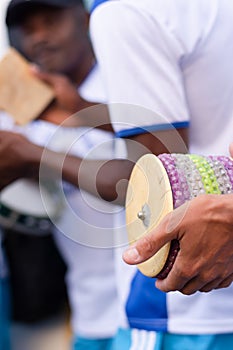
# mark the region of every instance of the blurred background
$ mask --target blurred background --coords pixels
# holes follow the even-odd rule
[[[14,320],[11,327],[12,350],[66,350],[70,349],[71,334],[69,320],[69,306],[67,305],[54,312],[54,316],[51,312],[49,317],[36,322],[18,322]],[[6,35],[5,16],[6,8],[10,0],[0,0],[0,60],[8,47],[7,33]],[[84,0],[84,2],[88,10],[89,10],[93,0]]]

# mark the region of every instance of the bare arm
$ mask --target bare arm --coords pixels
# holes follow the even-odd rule
[[[100,161],[89,160],[81,161],[80,159],[67,157],[64,163],[63,172],[64,179],[73,183],[76,181],[76,185],[87,191],[99,196],[108,201],[112,201],[118,204],[124,205],[126,192],[129,178],[136,161],[144,154],[149,153],[159,154],[165,152],[187,152],[187,147],[183,139],[187,139],[187,129],[181,129],[179,132],[176,130],[163,131],[155,134],[149,133],[139,135],[127,140],[126,141],[128,152],[127,159],[104,161],[98,160]],[[75,180],[74,177],[74,169],[76,169]]]
[[[0,162],[1,184],[0,188],[2,188],[16,179],[22,177],[37,177],[41,168],[45,171],[45,176],[57,176],[57,174],[62,174],[63,179],[87,191],[108,201],[113,201],[124,206],[127,183],[133,167],[135,163],[141,155],[150,152],[158,154],[159,153],[170,151],[169,146],[163,143],[168,138],[177,137],[177,131],[173,130],[168,132],[161,132],[159,135],[147,134],[137,136],[127,141],[128,147],[128,155],[127,160],[116,159],[108,161],[104,160],[83,160],[77,157],[51,151],[33,144],[22,136],[9,132],[0,131]],[[177,147],[173,147],[173,151],[181,151],[181,147],[185,148],[184,144],[178,136]],[[184,129],[180,131],[183,137],[185,137],[187,130]],[[8,157],[3,157],[8,153]]]

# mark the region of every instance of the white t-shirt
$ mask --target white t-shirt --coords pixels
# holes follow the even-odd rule
[[[233,28],[233,2],[229,0],[123,0],[106,2],[95,9],[91,18],[91,32],[93,43],[107,93],[108,102],[114,103],[110,107],[111,117],[117,136],[125,137],[148,131],[164,130],[174,127],[189,126],[190,134],[190,151],[197,154],[212,155],[217,154],[224,155],[228,154],[228,145],[232,141],[233,119],[233,73],[232,69],[233,55],[233,42],[232,38]],[[226,289],[216,290],[206,294],[198,292],[190,297],[177,292],[163,293],[154,288],[154,280],[143,276],[133,268],[123,263],[121,257],[122,250],[119,254],[116,259],[118,268],[119,289],[122,299],[123,320],[121,325],[137,328],[191,334],[224,333],[233,331],[233,285]],[[121,244],[126,242],[121,228],[122,239]],[[124,228],[124,219],[122,215],[121,224]]]
[[[66,204],[64,206],[61,217],[54,227],[54,236],[61,252],[68,266],[66,279],[71,307],[72,328],[75,335],[93,338],[102,338],[114,336],[117,326],[117,320],[118,306],[113,252],[113,220],[115,209],[112,205],[96,198],[70,185],[65,184],[64,187]],[[35,121],[23,127],[15,126],[12,119],[2,113],[0,121],[0,128],[22,133],[35,143],[42,146],[46,145],[49,148],[59,152],[68,152],[81,157],[112,159],[113,155],[113,134],[101,130],[86,128],[62,128],[50,123],[40,120]],[[79,89],[80,94],[85,100],[104,102],[106,98],[97,66],[95,66]]]

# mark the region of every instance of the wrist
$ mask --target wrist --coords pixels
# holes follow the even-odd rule
[[[231,226],[233,226],[233,194],[227,194],[225,195],[221,195],[220,208],[220,212],[223,216],[225,222]]]
[[[205,197],[205,199],[204,203],[200,203],[200,206],[202,206],[202,208],[206,208],[206,214],[205,214],[207,219],[210,219],[217,224],[218,223],[223,222],[227,225],[233,225],[233,194],[224,194],[220,195],[208,195],[200,196],[200,199]]]

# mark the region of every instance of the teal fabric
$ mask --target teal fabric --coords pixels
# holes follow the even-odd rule
[[[156,332],[156,341],[153,350],[224,350],[228,350],[233,349],[233,334],[204,335],[177,335],[165,333],[160,333]],[[132,345],[131,341],[132,337],[132,333],[130,329],[120,329],[117,334],[112,344],[111,350],[130,350]],[[134,343],[133,350],[148,350],[146,345],[138,344],[138,348]]]
[[[195,350],[228,350],[233,349],[233,334],[229,334],[207,335],[179,335],[165,334],[163,337],[163,341],[161,350]]]
[[[112,345],[112,338],[100,339],[91,339],[80,337],[76,337],[73,343],[73,350],[110,350]]]
[[[7,279],[0,279],[0,349],[3,350],[10,350],[10,300],[9,287],[9,283]]]
[[[130,349],[131,341],[131,330],[129,329],[119,329],[119,330],[112,343],[112,345],[111,350],[117,350],[121,349],[122,350],[126,350]]]

